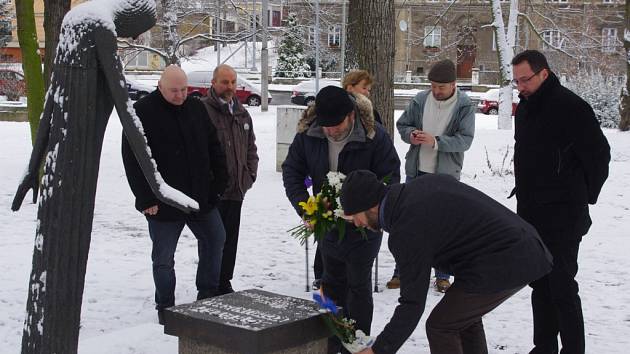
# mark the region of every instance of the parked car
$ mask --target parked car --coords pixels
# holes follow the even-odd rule
[[[0,69],[0,95],[6,96],[9,101],[18,101],[21,96],[26,96],[26,86],[23,74],[17,71],[9,69]]]
[[[478,108],[482,113],[492,115],[497,115],[498,111],[499,89],[490,89],[481,96],[481,100],[478,104]],[[513,91],[512,115],[514,115],[517,107],[520,100],[518,96],[518,91],[513,89]]]
[[[155,88],[150,85],[143,83],[137,81],[126,77],[126,85],[128,92],[130,100],[138,100],[155,90]]]
[[[315,92],[315,79],[311,80],[305,81],[294,86],[292,90],[291,103],[299,105],[305,105],[307,106],[313,102],[314,102],[317,92]],[[341,87],[340,81],[326,80],[319,79],[319,87],[320,91],[323,87],[330,86],[334,86]]]
[[[246,104],[250,106],[259,106],[261,103],[262,92],[258,85],[239,76],[237,76],[237,86],[235,94],[237,98],[242,104]],[[198,97],[206,96],[211,86],[211,81],[213,73],[212,71],[192,71],[187,74],[188,78],[188,95]],[[272,99],[272,95],[268,92],[268,103],[270,103]]]

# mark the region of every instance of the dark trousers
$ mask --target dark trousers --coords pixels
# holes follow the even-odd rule
[[[317,243],[316,250],[314,258],[314,267],[313,265],[314,275],[315,279],[321,279],[323,275],[324,271],[323,259],[322,258],[321,252],[320,243]]]
[[[574,280],[578,270],[577,258],[581,236],[574,240],[561,243],[545,243],[553,257],[553,264],[552,271],[542,278],[530,284],[533,290],[531,296],[534,326],[534,348],[530,353],[541,354],[558,353],[558,342],[557,338],[559,333],[562,344],[561,354],[583,354],[585,350],[584,325],[580,298],[578,294],[578,283]]]
[[[235,266],[240,225],[241,210],[242,206],[242,201],[223,200],[219,203],[218,207],[225,230],[225,243],[223,248],[223,252],[220,276],[220,287],[231,286],[230,281],[232,280]]]
[[[490,294],[476,294],[468,293],[459,287],[456,280],[433,310],[426,321],[426,331],[431,353],[436,354],[488,354],[486,339],[482,321],[482,317],[494,309],[510,297],[519,291],[522,287]]]
[[[152,260],[153,276],[156,289],[155,294],[156,309],[160,309],[172,306],[176,303],[174,295],[176,280],[174,268],[174,256],[179,238],[185,224],[192,231],[198,242],[198,253],[199,259],[196,276],[196,285],[198,292],[198,299],[215,295],[218,287],[222,250],[225,239],[225,234],[218,211],[215,207],[210,212],[180,221],[161,221],[147,218],[150,237],[152,241]]]
[[[320,241],[321,252],[324,265],[322,284],[324,295],[334,300],[337,305],[343,307],[345,316],[356,321],[355,328],[360,329],[369,336],[373,314],[373,303],[371,281],[372,266],[380,248],[382,237],[381,233],[368,232],[367,241],[358,232],[346,233],[344,241],[339,242],[336,231],[333,237],[327,237]],[[329,343],[329,352],[336,352],[341,348],[338,340],[334,337]]]

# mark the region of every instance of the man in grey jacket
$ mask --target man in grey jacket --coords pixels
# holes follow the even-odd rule
[[[427,78],[431,81],[431,90],[422,91],[413,98],[405,111],[396,123],[397,128],[403,141],[411,145],[406,156],[405,170],[408,181],[426,173],[448,174],[459,181],[464,159],[464,152],[470,148],[474,136],[475,118],[475,107],[467,95],[456,88],[456,72],[454,63],[446,59],[433,64]],[[445,292],[450,286],[450,275],[435,269],[435,286],[438,291]],[[398,288],[400,284],[398,273],[396,268],[393,278],[387,284],[388,288]]]

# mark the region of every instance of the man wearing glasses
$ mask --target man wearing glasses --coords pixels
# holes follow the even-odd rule
[[[533,338],[534,348],[530,353],[558,353],[558,333],[562,344],[561,353],[585,353],[584,325],[576,275],[579,244],[591,225],[588,204],[594,204],[608,175],[608,165],[610,158],[610,148],[590,105],[574,93],[561,85],[556,75],[551,71],[544,55],[536,50],[527,50],[513,57],[513,84],[519,91],[521,99],[515,114],[515,153],[514,157],[515,187],[511,195],[517,194],[517,214],[534,226],[554,258],[552,271],[540,279],[531,283],[534,330]]]

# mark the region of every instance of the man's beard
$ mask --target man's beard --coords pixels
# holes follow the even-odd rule
[[[373,231],[379,231],[380,227],[378,217],[378,211],[373,212],[369,209],[366,213],[368,225],[368,228],[372,230]]]
[[[219,97],[225,101],[227,101],[227,102],[231,101],[234,96],[234,92],[230,91],[224,91],[223,93],[219,94]]]
[[[346,130],[335,135],[328,135],[329,138],[335,142],[339,142],[344,140],[344,139],[348,137],[349,134],[351,129],[350,128]]]
[[[446,97],[436,97],[434,94],[434,98],[438,101],[445,101],[449,99],[455,94],[455,90],[454,90]]]

